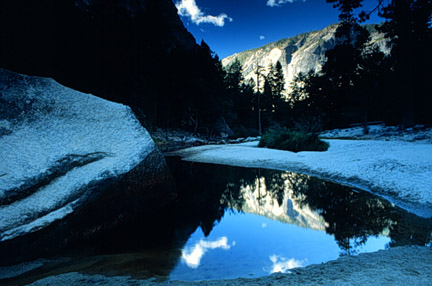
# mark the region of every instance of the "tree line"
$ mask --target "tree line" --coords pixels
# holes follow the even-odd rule
[[[323,119],[324,126],[328,128],[341,126],[358,121],[382,120],[388,124],[409,127],[418,124],[432,124],[432,86],[430,82],[432,57],[431,53],[432,43],[431,22],[432,0],[391,0],[386,6],[383,0],[378,0],[375,10],[386,21],[375,28],[385,36],[386,44],[390,50],[390,54],[385,54],[374,44],[368,31],[361,23],[367,19],[373,11],[363,11],[357,14],[355,12],[362,8],[362,0],[351,1],[341,0],[326,0],[340,11],[339,22],[335,35],[338,44],[333,49],[326,51],[326,61],[319,73],[311,72],[297,75],[294,82],[292,98],[306,98],[303,102],[297,101],[295,105],[311,118],[318,116]]]
[[[148,124],[165,128],[179,128],[203,135],[216,135],[215,125],[221,117],[238,136],[259,135],[258,124],[262,121],[262,128],[266,128],[283,118],[282,110],[285,103],[283,96],[284,89],[284,80],[282,66],[279,62],[268,67],[268,74],[260,73],[259,78],[261,82],[258,89],[254,80],[244,80],[241,63],[237,60],[227,67],[223,67],[220,59],[203,40],[195,52],[173,52],[168,60],[173,68],[162,77],[154,78],[160,89],[149,94],[149,98],[153,98],[154,102],[143,109],[149,121]],[[258,120],[258,114],[261,114],[261,121]]]
[[[340,11],[339,18],[340,22],[335,33],[336,45],[325,53],[325,61],[321,70],[298,74],[292,84],[290,93],[286,92],[282,67],[279,62],[267,67],[256,65],[255,80],[246,80],[243,76],[241,63],[237,60],[224,69],[218,57],[203,40],[197,53],[193,55],[183,55],[173,54],[170,60],[175,62],[179,70],[170,73],[171,90],[163,101],[165,108],[161,108],[156,123],[161,126],[186,128],[196,133],[211,134],[215,123],[222,116],[238,136],[257,135],[275,125],[300,129],[310,132],[314,132],[324,128],[342,127],[354,123],[380,120],[392,125],[412,126],[416,124],[432,124],[432,84],[431,80],[432,48],[432,37],[431,26],[432,0],[395,0],[389,1],[377,0],[376,8],[372,11],[361,11],[363,0],[325,0]],[[386,21],[374,28],[383,35],[390,53],[383,53],[373,41],[370,32],[362,24],[375,11]]]

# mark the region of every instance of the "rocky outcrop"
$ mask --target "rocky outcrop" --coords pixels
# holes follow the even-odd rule
[[[320,71],[325,60],[325,52],[335,46],[336,42],[334,34],[338,25],[330,25],[322,30],[305,33],[289,38],[280,40],[252,50],[241,52],[225,58],[222,62],[224,66],[228,66],[238,59],[243,66],[243,74],[246,80],[250,78],[256,81],[255,69],[257,64],[265,68],[279,61],[282,65],[286,86],[286,90],[289,91],[291,83],[297,74],[301,72],[308,72],[312,70],[316,72]],[[373,42],[380,47],[381,51],[387,51],[383,35],[379,33],[374,29],[373,25],[365,26],[370,30]]]
[[[69,89],[50,79],[19,75],[0,69],[0,146],[0,258],[0,264],[11,264],[26,259],[46,255],[77,242],[91,240],[115,229],[123,224],[159,210],[174,200],[173,181],[164,160],[147,131],[140,124],[129,107]]]
[[[222,137],[222,138],[226,138],[232,136],[234,133],[231,129],[223,116],[220,116],[216,121],[216,122],[214,126],[214,131],[216,135]]]

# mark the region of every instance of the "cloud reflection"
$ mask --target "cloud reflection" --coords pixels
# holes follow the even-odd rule
[[[273,255],[269,257],[269,258],[273,264],[269,274],[279,272],[283,273],[287,273],[289,269],[300,267],[302,267],[306,261],[306,260],[301,261],[299,260],[293,259],[295,258],[288,259],[284,257],[275,255]]]
[[[229,250],[232,246],[236,246],[234,241],[231,246],[228,243],[228,237],[222,237],[214,241],[205,241],[201,240],[192,247],[188,249],[184,249],[182,252],[182,260],[191,268],[198,268],[201,260],[204,255],[208,250],[222,248],[220,249]]]

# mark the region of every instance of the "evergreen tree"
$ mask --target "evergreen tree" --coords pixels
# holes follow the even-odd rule
[[[250,112],[250,104],[251,106],[250,98],[247,98],[243,93],[244,83],[243,85],[244,79],[242,71],[242,66],[239,60],[237,58],[234,62],[225,69],[225,85],[227,96],[231,100],[233,109],[232,116],[230,119],[231,122],[235,122],[237,126],[238,125],[244,125],[248,120],[247,118]]]
[[[261,101],[260,105],[261,111],[261,115],[262,125],[264,129],[269,127],[274,121],[273,97],[273,93],[271,84],[270,79],[270,74],[264,77],[264,84],[263,91],[261,95]]]
[[[312,70],[307,73],[300,73],[295,77],[291,87],[290,99],[289,103],[291,107],[290,115],[292,120],[291,125],[295,126],[297,122],[309,123],[309,125],[313,125],[314,122],[318,122],[320,125],[303,131],[312,132],[316,132],[324,126],[330,126],[327,121],[330,116],[327,115],[333,111],[332,106],[328,103],[331,101],[327,99],[328,93],[324,92],[330,89],[325,85],[329,85],[326,79],[321,73],[317,73]]]
[[[286,105],[284,91],[285,93],[285,82],[283,73],[282,66],[279,61],[274,65],[269,65],[269,73],[265,76],[264,89],[262,99],[262,108],[264,115],[267,127],[276,122],[281,123],[283,118],[284,104]]]
[[[390,107],[390,102],[387,98],[387,92],[385,87],[386,77],[388,77],[391,72],[389,58],[384,53],[380,51],[378,47],[372,43],[368,43],[361,56],[361,59],[359,67],[359,76],[356,88],[356,93],[362,95],[356,97],[357,100],[353,102],[353,106],[358,106],[365,123],[369,120],[383,120]]]
[[[277,60],[276,64],[271,67],[269,74],[270,84],[272,91],[272,100],[273,110],[272,110],[275,114],[275,121],[281,122],[283,115],[282,116],[283,105],[286,104],[285,95],[285,81],[281,63]]]
[[[258,64],[258,62],[257,62],[255,71],[256,77],[256,91],[255,95],[256,101],[256,106],[258,126],[258,132],[260,136],[262,133],[262,121],[261,110],[262,112],[261,103],[261,95],[262,97],[261,90],[261,78],[264,77],[263,72],[263,67]]]
[[[238,91],[242,82],[243,82],[244,78],[242,72],[242,66],[239,60],[236,58],[232,64],[228,66],[225,70],[225,81],[227,89],[230,90]]]
[[[432,85],[430,81],[432,74],[430,67],[432,63],[432,37],[431,26],[432,0],[392,0],[387,2],[378,0],[376,9],[387,21],[378,29],[385,33],[391,52],[390,58],[383,54],[378,47],[371,44],[369,33],[359,23],[370,15],[372,11],[360,13],[360,18],[354,14],[354,10],[361,7],[362,0],[351,1],[343,0],[326,0],[340,10],[340,22],[335,35],[337,42],[335,48],[326,52],[327,59],[320,74],[311,73],[298,75],[295,80],[290,97],[295,100],[304,99],[300,102],[291,103],[294,108],[293,113],[297,114],[298,110],[307,111],[308,115],[317,111],[327,116],[327,121],[334,122],[326,128],[362,119],[366,122],[368,118],[385,119],[387,123],[401,123],[405,125],[411,125],[417,122],[432,123],[432,114],[429,109],[432,104]],[[390,4],[384,7],[385,2]]]
[[[255,110],[256,106],[255,101],[256,98],[255,93],[255,85],[256,85],[254,80],[250,78],[250,79],[242,83],[241,86],[242,102],[241,109],[239,109],[239,121],[241,125],[254,129],[256,128],[256,114]]]
[[[220,61],[217,55],[212,52],[209,46],[203,40],[196,55],[194,63],[185,63],[187,69],[187,65],[193,65],[198,67],[190,80],[182,84],[194,84],[194,90],[187,94],[182,98],[182,102],[177,102],[182,114],[181,121],[184,128],[187,128],[194,132],[202,132],[210,134],[212,129],[218,118],[232,111],[232,107],[228,99],[225,91],[224,72]]]
[[[339,18],[341,22],[336,30],[335,36],[337,43],[334,48],[326,52],[326,56],[327,60],[322,69],[322,73],[329,83],[325,85],[327,87],[326,94],[328,115],[331,121],[336,125],[344,124],[343,120],[353,120],[352,108],[347,108],[355,101],[355,97],[362,96],[358,91],[357,87],[359,83],[362,54],[368,41],[370,36],[368,31],[358,23],[359,18],[354,15],[354,10],[362,6],[360,0],[353,1],[341,0],[327,0],[328,3],[334,3],[334,7],[338,8],[340,12]]]
[[[390,42],[393,77],[392,82],[388,82],[388,90],[393,96],[395,114],[391,120],[395,122],[398,118],[403,125],[412,125],[416,121],[425,121],[432,122],[432,118],[430,114],[429,107],[432,102],[430,97],[431,89],[430,82],[431,74],[430,69],[431,57],[430,53],[431,49],[431,27],[432,1],[428,0],[392,0],[389,5],[381,9],[380,15],[387,20],[382,28]]]

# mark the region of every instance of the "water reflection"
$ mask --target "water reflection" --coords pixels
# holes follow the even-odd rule
[[[269,272],[269,274],[280,272],[281,273],[286,273],[291,269],[304,266],[305,262],[307,262],[307,260],[300,261],[293,258],[289,259],[286,258],[281,256],[275,255],[271,255],[269,258],[270,260],[273,264],[271,269]]]
[[[209,251],[202,260],[198,268],[192,269],[180,262],[170,275],[172,280],[198,280],[243,277],[257,277],[267,275],[275,271],[285,271],[293,264],[294,260],[306,265],[310,263],[319,263],[337,258],[339,249],[332,236],[322,231],[313,230],[273,220],[257,215],[230,211],[226,213],[221,222],[215,225],[210,235],[206,238],[200,229],[195,232],[187,243],[186,248],[190,249],[200,240],[212,241],[219,237],[229,234],[230,241],[235,241],[235,246],[227,250],[221,250]],[[289,266],[289,259],[294,259]],[[277,258],[273,263],[271,259]],[[262,224],[267,225],[264,229]]]
[[[198,268],[200,264],[201,260],[204,255],[208,250],[217,249],[230,250],[231,246],[235,246],[235,241],[229,246],[227,237],[222,237],[214,241],[207,241],[201,240],[192,247],[183,249],[182,254],[182,260],[191,268]]]
[[[193,188],[205,198],[213,199],[214,205],[209,208],[213,210],[214,220],[202,221],[203,231],[207,236],[213,227],[214,223],[218,222],[226,210],[230,208],[244,212],[257,214],[286,223],[292,224],[311,229],[324,230],[329,234],[333,234],[341,249],[342,254],[355,254],[357,249],[366,242],[368,237],[374,237],[382,235],[390,237],[389,247],[404,245],[425,245],[430,241],[431,220],[418,217],[394,206],[386,200],[368,193],[299,174],[279,171],[240,168],[214,165],[201,165],[189,163],[191,167],[188,168],[189,178],[183,174],[181,179],[193,194]]]
[[[177,184],[178,201],[150,217],[139,217],[128,225],[123,225],[112,233],[108,233],[94,245],[87,246],[83,254],[73,248],[74,258],[46,265],[39,270],[48,273],[67,271],[78,271],[91,274],[125,275],[140,279],[154,277],[163,280],[172,278],[186,280],[232,278],[242,276],[258,276],[276,272],[285,272],[292,268],[335,259],[341,254],[348,255],[402,245],[431,245],[432,220],[418,217],[394,206],[385,200],[367,193],[294,173],[184,162],[177,158],[168,158],[169,165]],[[7,281],[6,285],[27,284],[32,281],[28,276],[21,280]],[[91,253],[86,252],[90,247]]]
[[[295,199],[293,191],[288,180],[282,178],[292,174],[284,173],[277,182],[277,188],[272,188],[272,186],[266,183],[266,179],[264,176],[256,178],[252,184],[244,184],[240,186],[240,192],[242,199],[241,204],[237,203],[237,209],[248,213],[252,213],[262,215],[266,217],[286,223],[297,225],[302,227],[320,230],[325,230],[327,225],[325,220],[319,213],[314,211],[307,205],[299,204]],[[274,174],[271,175],[272,179],[275,178]]]
[[[379,249],[401,245],[424,245],[431,241],[431,220],[418,217],[394,206],[385,200],[365,192],[294,173],[255,169],[239,168],[207,164],[181,162],[174,160],[170,161],[178,183],[182,202],[189,206],[196,217],[201,217],[199,224],[203,231],[204,237],[208,237],[228,209],[233,209],[240,212],[260,215],[282,223],[312,230],[322,231],[333,237],[339,249],[339,255],[351,255],[367,251],[375,251]],[[273,270],[285,271],[299,261],[303,264],[311,262],[298,257],[288,259],[278,254],[267,255],[267,259],[271,256],[273,265],[268,269]],[[263,246],[257,245],[248,251],[254,251]],[[259,223],[262,229],[266,228],[268,223]]]

